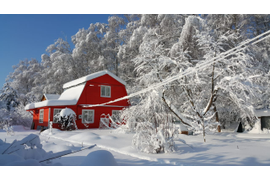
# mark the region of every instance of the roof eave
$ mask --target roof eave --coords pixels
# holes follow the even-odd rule
[[[126,82],[109,71],[108,70],[105,70],[101,71],[85,76],[72,81],[68,82],[63,85],[63,89],[66,89],[70,87],[75,86],[82,83],[86,82],[93,79],[97,78],[106,74],[110,75],[110,76],[125,86],[126,86]],[[79,81],[77,80],[82,79],[83,80]],[[77,81],[79,82],[78,83],[74,83]],[[92,74],[92,78],[91,76]]]

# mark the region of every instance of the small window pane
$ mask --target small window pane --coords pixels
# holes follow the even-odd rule
[[[102,86],[101,89],[101,96],[105,96],[105,88],[106,90],[105,86]]]
[[[110,87],[106,87],[106,96],[109,97],[110,97]]]

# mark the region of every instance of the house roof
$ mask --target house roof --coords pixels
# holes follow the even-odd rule
[[[109,71],[108,70],[105,70],[101,71],[85,76],[75,80],[69,82],[64,84],[63,87],[65,89],[69,88],[70,87],[75,86],[79,84],[83,83],[92,79],[94,79],[103,75],[107,74],[109,75],[124,85],[126,85],[126,82],[121,79]]]
[[[57,99],[61,96],[57,94],[43,94],[44,97],[45,95],[46,100]]]
[[[32,103],[25,106],[25,110],[28,110],[42,107],[47,106],[59,106],[72,105],[76,105],[84,88],[85,84],[81,84],[81,85],[76,86],[65,90],[60,96],[58,99],[55,99],[47,100],[35,103]]]
[[[255,110],[255,114],[257,117],[270,116],[270,109],[258,109],[260,110]]]

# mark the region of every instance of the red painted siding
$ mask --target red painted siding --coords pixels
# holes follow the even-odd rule
[[[78,102],[78,104],[99,104],[114,100],[127,95],[127,93],[124,85],[116,80],[107,74],[105,75],[92,80],[89,80],[86,84],[81,96]],[[111,96],[110,98],[106,97],[101,97],[101,85],[111,86]],[[129,105],[126,99],[121,101],[110,104],[109,105],[125,106]]]
[[[94,123],[90,124],[85,124],[89,127],[87,127],[82,123],[82,119],[78,119],[76,122],[78,129],[95,128],[99,128],[100,122],[100,118],[102,114],[106,114],[105,115],[109,114],[111,117],[112,113],[112,110],[122,110],[122,108],[116,107],[100,107],[88,108],[80,107],[79,105],[78,110],[78,115],[82,115],[82,110],[86,109],[93,110],[94,110]]]
[[[87,81],[83,91],[76,105],[58,106],[53,106],[47,107],[37,108],[38,112],[34,110],[33,117],[33,121],[36,125],[34,127],[36,130],[37,126],[43,126],[48,127],[48,119],[53,122],[53,117],[54,109],[62,109],[66,107],[72,109],[76,113],[77,117],[76,125],[80,129],[93,128],[99,128],[101,115],[103,114],[108,115],[106,114],[112,115],[112,110],[121,110],[125,107],[129,106],[129,100],[124,100],[107,105],[114,106],[121,106],[119,107],[107,107],[109,106],[86,108],[82,107],[82,105],[88,105],[99,104],[114,100],[127,95],[127,93],[124,85],[113,78],[107,74],[97,78]],[[82,123],[82,119],[79,119],[79,115],[82,115],[82,109],[90,109],[94,110],[94,123],[85,125]],[[111,86],[111,97],[101,97],[101,85]],[[40,109],[44,109],[44,118],[43,123],[39,123],[39,113]],[[53,123],[53,128],[59,128],[59,124]],[[50,115],[48,114],[50,110]]]
[[[47,107],[44,107],[34,110],[33,115],[33,121],[35,124],[34,129],[37,129],[37,126],[43,126],[47,127],[48,126],[48,122],[49,108]],[[40,110],[42,109],[44,110],[43,119],[43,123],[41,123],[39,122]]]

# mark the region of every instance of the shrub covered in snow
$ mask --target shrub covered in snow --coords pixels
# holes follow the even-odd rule
[[[161,153],[166,152],[164,153],[173,152],[175,149],[175,144],[173,140],[173,132],[168,128],[167,128],[162,124],[158,127],[155,128],[152,123],[148,122],[142,122],[138,124],[136,128],[136,133],[133,138],[132,143],[135,148],[143,152],[150,153]]]
[[[57,119],[57,121],[55,122],[59,123],[60,128],[63,130],[73,130],[77,129],[77,126],[75,120],[76,122],[76,114],[73,110],[69,108],[64,108],[66,109],[62,109],[60,113],[56,114],[55,116]]]
[[[11,125],[11,119],[2,119],[0,122],[0,129],[2,129],[8,133],[6,134],[12,135],[14,133],[13,130],[12,126]]]

